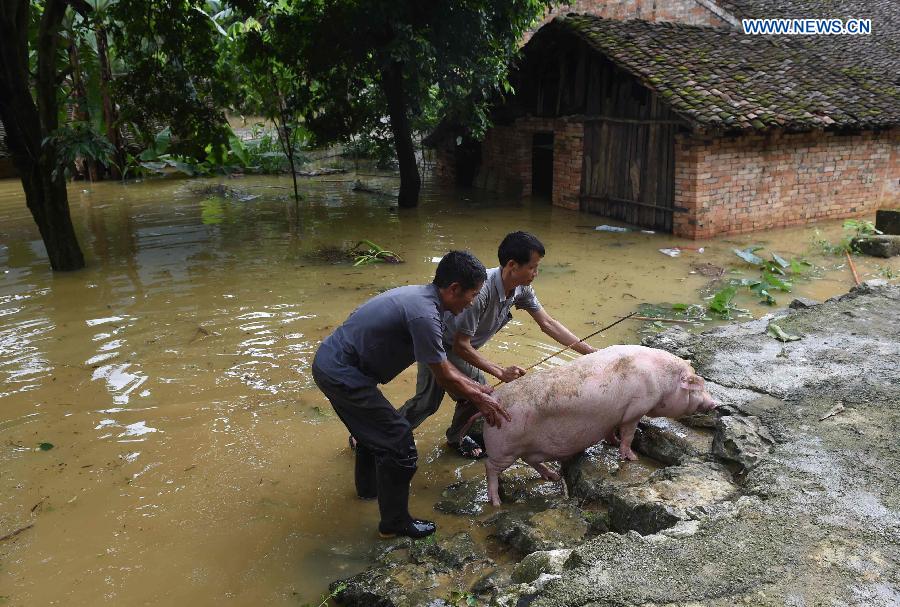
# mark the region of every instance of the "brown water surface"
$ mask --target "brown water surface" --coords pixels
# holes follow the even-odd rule
[[[310,379],[309,364],[318,342],[366,298],[394,286],[431,281],[436,260],[450,248],[469,248],[489,266],[496,264],[496,246],[506,233],[519,228],[537,233],[548,248],[535,289],[548,311],[582,336],[635,309],[639,302],[702,303],[701,291],[711,280],[691,268],[699,262],[744,269],[743,278],[755,275],[730,250],[757,242],[787,258],[802,255],[823,269],[778,298],[783,306],[795,295],[821,299],[847,291],[853,280],[842,259],[811,248],[812,228],[695,243],[660,234],[596,232],[601,218],[551,207],[547,202],[427,187],[420,208],[398,211],[389,197],[351,191],[354,174],[305,179],[299,210],[287,198],[290,180],[275,177],[199,180],[156,179],[137,183],[72,184],[69,189],[73,218],[89,267],[76,273],[52,274],[17,180],[0,181],[0,536],[25,528],[0,544],[0,605],[65,605],[232,604],[295,605],[318,598],[330,581],[365,568],[376,545],[377,505],[354,499],[346,432]],[[478,477],[483,468],[445,453],[442,439],[451,408],[445,407],[416,432],[422,464],[413,484],[413,513],[436,519],[443,535],[465,528],[482,538],[487,532],[468,519],[431,511],[443,488],[458,477]],[[502,364],[529,365],[557,349],[522,312],[484,351]],[[402,255],[406,264],[354,267],[333,253],[366,237]],[[641,323],[627,321],[591,341],[597,346],[640,340]],[[899,263],[856,258],[862,278],[900,273]],[[398,407],[415,387],[414,367],[384,389]],[[260,197],[244,201],[196,192],[218,182]],[[680,244],[703,248],[671,259],[657,250]],[[737,302],[757,317],[769,310],[744,293]],[[817,226],[825,238],[836,242],[842,233],[840,222]],[[392,176],[364,178],[386,190],[397,186]],[[546,364],[557,364],[572,357],[565,353]]]

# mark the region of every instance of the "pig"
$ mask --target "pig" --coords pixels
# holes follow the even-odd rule
[[[485,462],[489,499],[494,506],[500,506],[498,486],[500,473],[520,458],[537,470],[545,480],[559,481],[559,475],[543,463],[548,461],[566,459],[603,440],[619,446],[620,457],[629,460],[638,459],[630,447],[641,416],[674,418],[714,409],[717,405],[705,389],[704,381],[687,362],[665,351],[636,345],[616,345],[591,353],[563,366],[529,374],[497,389],[493,392],[512,418],[500,427],[485,426],[484,437],[487,456]]]

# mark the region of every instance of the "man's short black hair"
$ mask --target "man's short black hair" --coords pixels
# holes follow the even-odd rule
[[[511,259],[522,266],[530,261],[532,252],[536,252],[540,257],[544,257],[545,253],[545,248],[538,238],[532,234],[522,231],[509,233],[502,241],[498,249],[498,256],[501,267],[505,266]]]
[[[459,283],[464,290],[479,288],[486,279],[486,271],[484,265],[473,255],[466,251],[451,251],[442,258],[437,267],[433,283],[440,288],[447,288],[454,282]]]

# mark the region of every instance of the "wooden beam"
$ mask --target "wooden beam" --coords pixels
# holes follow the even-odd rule
[[[584,122],[606,122],[622,124],[660,125],[683,125],[687,126],[686,122],[678,120],[643,119],[635,119],[621,118],[610,116],[592,115],[583,117]]]
[[[607,196],[599,196],[581,195],[579,199],[590,202],[611,202],[637,206],[651,209],[668,213],[682,212],[686,212],[688,209],[681,207],[663,207],[648,203]]]

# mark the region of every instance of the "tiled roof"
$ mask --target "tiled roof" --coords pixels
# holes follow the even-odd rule
[[[876,68],[885,60],[869,57],[870,63],[857,63],[849,57],[841,58],[825,44],[838,38],[859,40],[865,36],[815,37],[821,39],[810,43],[810,36],[751,36],[732,30],[678,24],[607,20],[592,16],[571,14],[556,19],[544,28],[548,32],[563,30],[573,33],[662,96],[680,114],[696,125],[731,130],[783,128],[794,130],[846,127],[870,128],[900,125],[900,82],[896,71]],[[748,3],[755,0],[729,0]]]
[[[868,19],[872,21],[872,34],[857,36],[804,36],[799,42],[810,46],[820,53],[832,55],[838,62],[884,71],[895,76],[894,83],[900,83],[900,0],[717,0],[721,6],[739,18],[849,18]]]

